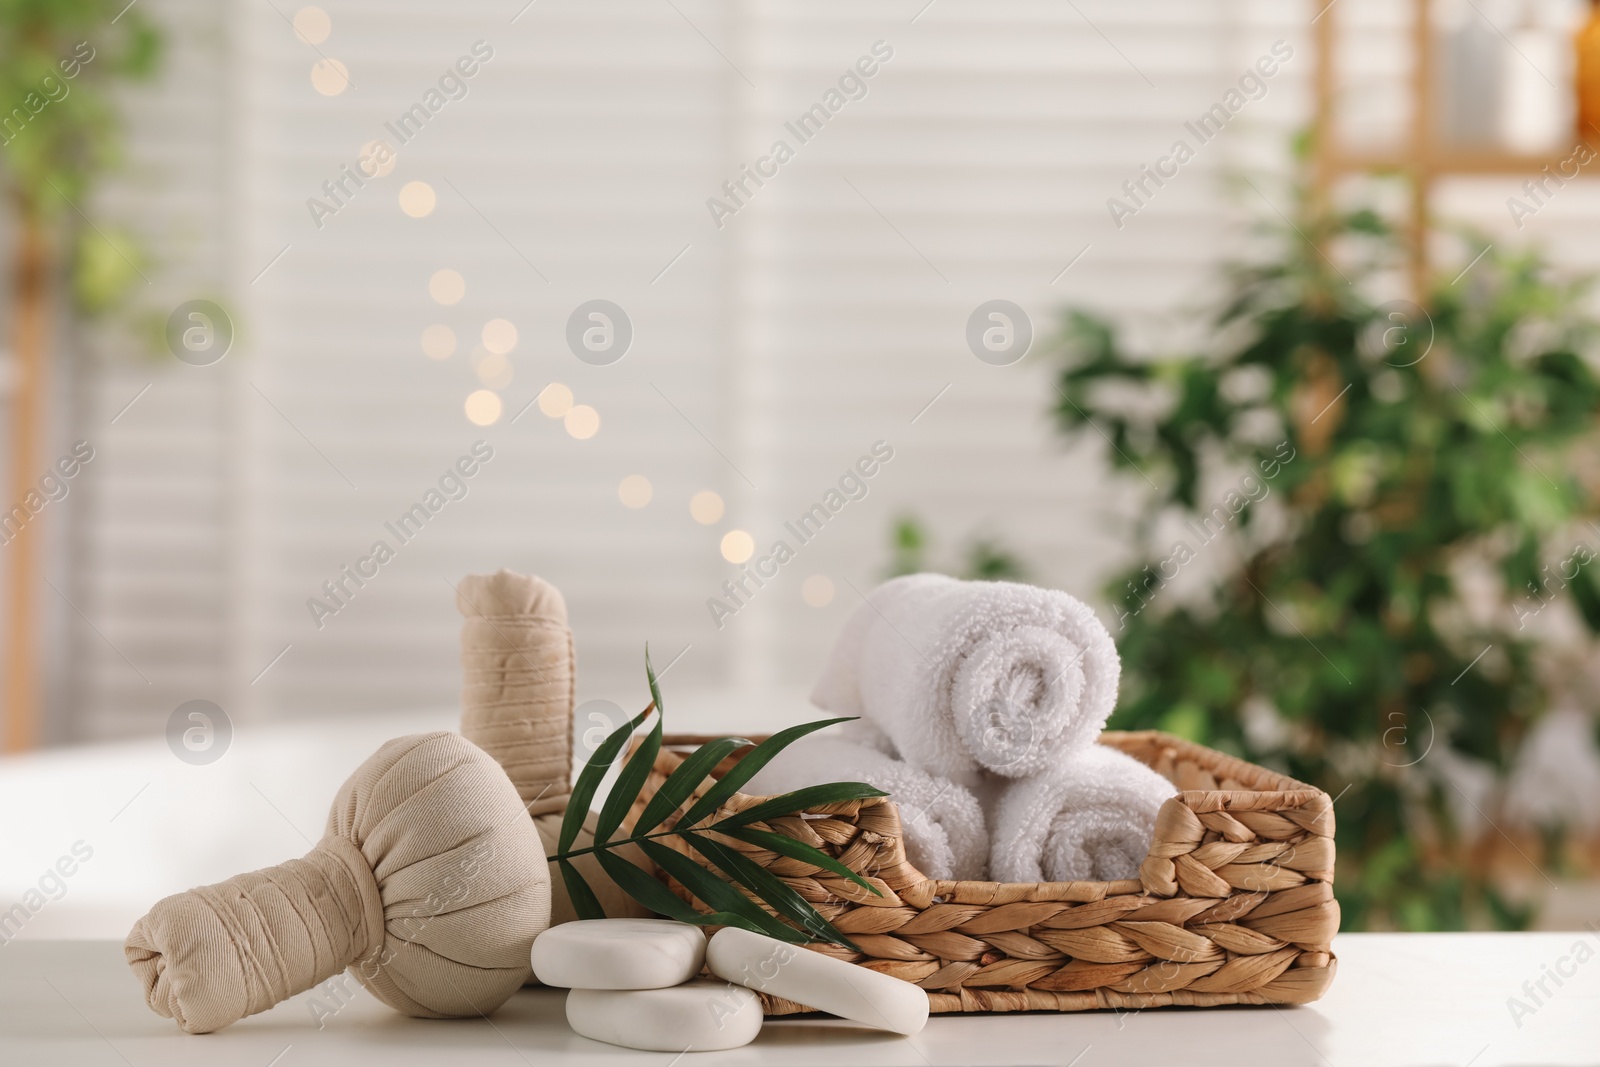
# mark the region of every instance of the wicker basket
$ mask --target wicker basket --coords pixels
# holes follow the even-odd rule
[[[1324,791],[1188,741],[1157,732],[1107,733],[1100,740],[1139,759],[1170,779],[1180,792],[1163,804],[1139,880],[1020,884],[929,880],[906,861],[896,804],[882,798],[824,806],[770,823],[772,829],[819,847],[874,883],[881,897],[816,867],[723,837],[719,838],[790,884],[864,951],[860,955],[827,943],[810,948],[913,982],[928,991],[933,1012],[1020,1011],[1307,1003],[1323,995],[1336,970],[1330,944],[1340,916],[1332,891],[1334,856],[1332,803]],[[627,824],[662,781],[703,738],[668,736]],[[763,996],[769,1016],[810,1011],[802,1005]],[[767,798],[735,794],[715,817],[743,810]],[[711,910],[675,881],[658,873],[676,893],[701,911]],[[660,839],[699,861],[676,837]]]

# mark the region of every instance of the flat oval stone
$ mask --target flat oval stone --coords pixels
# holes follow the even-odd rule
[[[675,987],[640,990],[571,989],[566,1000],[566,1017],[573,1030],[586,1038],[635,1049],[675,1053],[723,1050],[746,1045],[758,1035],[763,1019],[760,999],[747,988],[712,979],[698,979]]]
[[[531,956],[532,969],[540,982],[552,986],[600,990],[646,990],[678,985],[694,977],[703,967],[706,939],[699,927],[671,920],[636,918],[573,921],[549,928],[534,940]]]
[[[717,977],[836,1016],[905,1035],[917,1034],[924,1026],[930,1013],[927,992],[909,982],[749,931],[728,927],[711,937],[706,953],[707,966]]]

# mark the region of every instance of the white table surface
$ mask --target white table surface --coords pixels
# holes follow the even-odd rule
[[[872,1067],[997,1064],[1096,1067],[1117,1064],[1238,1067],[1307,1065],[1470,1064],[1600,1064],[1600,933],[1342,935],[1334,942],[1340,970],[1326,998],[1304,1007],[1047,1014],[934,1016],[921,1034],[907,1039],[819,1017],[769,1020],[756,1042],[739,1050],[685,1055],[680,1065],[813,1064]],[[305,994],[213,1035],[188,1036],[146,1008],[117,943],[100,941],[18,941],[0,948],[0,1065],[189,1065],[257,1067],[374,1064],[670,1065],[674,1055],[621,1049],[580,1038],[565,1025],[561,991],[523,990],[489,1020],[423,1021],[397,1015],[362,992],[319,1030]],[[1572,972],[1531,1014],[1514,1020],[1506,1002],[1555,965]],[[1594,955],[1580,964],[1571,953],[1580,940]]]

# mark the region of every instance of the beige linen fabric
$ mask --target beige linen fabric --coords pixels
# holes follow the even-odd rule
[[[526,808],[533,817],[564,811],[570,791],[572,718],[575,696],[575,650],[564,601],[558,590],[541,579],[502,570],[493,575],[468,575],[457,586],[457,606],[464,619],[461,637],[461,656],[464,680],[461,733],[496,759],[514,784]]]
[[[573,718],[575,695],[575,650],[563,596],[544,579],[503,570],[491,575],[467,575],[457,587],[457,607],[463,617],[461,652],[464,679],[462,733],[501,763],[536,823],[547,856],[554,853],[571,788]],[[652,915],[614,884],[591,854],[572,860],[610,917],[643,917]],[[552,864],[552,926],[577,919],[563,880]],[[652,867],[640,849],[630,846],[612,851],[649,871]],[[573,848],[592,845],[595,815],[590,812]]]
[[[312,987],[347,968],[381,1001],[408,1015],[433,1018],[482,1015],[500,1006],[529,976],[531,943],[550,923],[550,884],[541,843],[504,771],[486,753],[459,735],[442,732],[401,737],[386,743],[347,780],[334,802],[322,840],[303,858],[167,897],[136,923],[125,944],[125,955],[152,1009],[192,1033],[212,1032]]]

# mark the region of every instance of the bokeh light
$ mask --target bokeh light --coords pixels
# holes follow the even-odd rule
[[[475,370],[480,381],[484,386],[501,391],[510,384],[514,376],[514,370],[510,361],[505,356],[490,352],[483,352],[476,362]]]
[[[465,296],[465,281],[461,274],[452,269],[445,268],[437,271],[431,276],[428,285],[430,295],[439,304],[448,306],[456,304]]]
[[[550,418],[562,418],[571,410],[574,400],[573,392],[564,384],[557,382],[546,386],[539,395],[538,401],[541,412]]]
[[[755,545],[752,537],[746,530],[734,529],[727,532],[722,538],[720,544],[721,556],[730,563],[741,564],[750,559],[754,552]]]
[[[600,419],[598,411],[590,405],[579,404],[573,406],[565,413],[564,420],[566,431],[573,437],[580,440],[589,439],[597,433],[600,425]]]
[[[835,585],[828,577],[821,575],[811,575],[804,580],[801,587],[801,595],[804,602],[811,607],[820,608],[828,605],[835,598]]]
[[[311,82],[315,90],[322,95],[332,97],[343,93],[349,85],[348,70],[341,61],[331,58],[325,58],[314,64],[311,71]]]
[[[392,147],[385,141],[379,139],[364,143],[356,166],[365,177],[382,177],[392,173],[397,165],[398,158]]]
[[[292,26],[296,33],[305,43],[313,45],[320,44],[326,40],[331,32],[331,19],[325,10],[314,6],[302,7],[293,17]]]
[[[503,407],[501,399],[495,392],[485,389],[480,389],[469,394],[463,406],[468,419],[477,426],[488,426],[497,422],[502,413]]]
[[[715,491],[705,490],[694,494],[689,505],[691,515],[695,521],[703,525],[710,525],[720,521],[725,511],[724,500]]]
[[[452,330],[444,324],[433,324],[424,329],[421,336],[421,346],[424,354],[431,359],[440,360],[448,359],[455,351],[456,339]]]
[[[437,199],[435,192],[428,183],[420,181],[411,181],[402,186],[398,198],[401,209],[405,214],[413,218],[422,218],[432,213],[436,205]]]
[[[512,351],[516,346],[518,335],[515,325],[502,317],[488,321],[483,328],[481,337],[483,345],[489,352],[504,355]]]
[[[641,475],[629,475],[622,479],[618,488],[618,496],[623,505],[631,509],[638,509],[647,506],[653,497],[653,488],[649,480]]]

